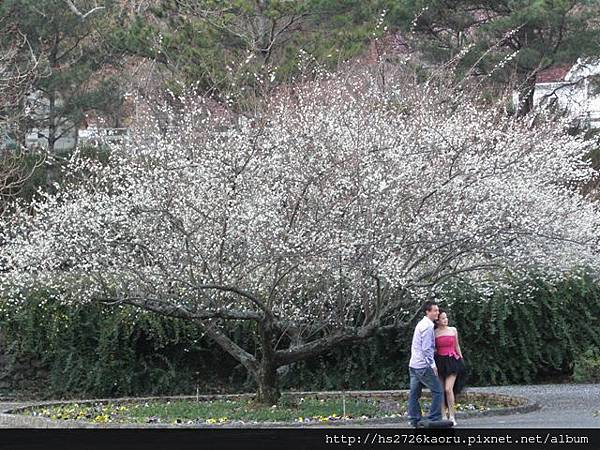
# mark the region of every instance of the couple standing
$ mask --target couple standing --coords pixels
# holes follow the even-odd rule
[[[436,302],[428,301],[423,305],[424,318],[416,325],[413,337],[411,351],[411,358],[409,363],[410,385],[408,404],[408,417],[412,426],[417,427],[422,418],[420,402],[422,387],[426,386],[431,391],[432,401],[428,421],[433,422],[443,420],[442,407],[444,403],[445,414],[452,423],[456,425],[455,416],[454,399],[463,387],[464,379],[464,363],[458,340],[458,336],[456,328],[448,326],[448,318],[446,312],[440,311]]]

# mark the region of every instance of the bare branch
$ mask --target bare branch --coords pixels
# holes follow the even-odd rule
[[[67,5],[69,8],[73,13],[81,18],[81,20],[84,20],[89,16],[94,13],[105,9],[105,7],[101,6],[97,6],[85,13],[80,12],[79,10],[71,0],[64,0]]]

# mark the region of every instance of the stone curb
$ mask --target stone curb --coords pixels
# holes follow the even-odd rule
[[[156,400],[182,400],[197,399],[201,401],[220,399],[237,399],[251,397],[255,394],[213,394],[196,396],[136,397],[109,399],[73,400],[67,401],[25,402],[17,407],[7,408],[0,412],[0,424],[13,428],[58,428],[67,429],[82,428],[105,429],[131,429],[162,428],[169,429],[202,428],[236,429],[243,428],[294,428],[309,427],[313,428],[330,427],[341,427],[351,425],[388,425],[392,426],[407,425],[407,420],[405,416],[342,420],[327,422],[277,422],[243,423],[230,422],[225,424],[182,424],[160,423],[125,424],[96,424],[88,422],[71,420],[55,420],[43,417],[27,416],[18,413],[33,406],[38,407],[77,403],[84,404],[102,402],[140,402]],[[523,414],[538,410],[542,407],[536,402],[525,397],[500,394],[474,392],[467,389],[464,393],[485,397],[508,398],[521,400],[523,404],[511,407],[480,411],[461,411],[456,413],[456,418],[460,419],[485,416]],[[404,396],[408,395],[408,390],[387,390],[385,391],[345,391],[348,397],[376,397]],[[332,395],[343,395],[342,391],[329,391],[313,392],[286,392],[295,396],[328,397]],[[424,398],[428,397],[428,392],[424,390]]]

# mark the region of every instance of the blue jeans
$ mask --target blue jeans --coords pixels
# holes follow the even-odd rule
[[[442,419],[442,415],[441,411],[443,399],[443,388],[438,378],[431,367],[416,369],[409,366],[410,384],[410,389],[408,401],[408,419],[414,427],[417,422],[421,420],[421,410],[420,399],[422,391],[422,387],[425,386],[430,389],[432,397],[430,412],[428,418],[431,421],[438,421]]]

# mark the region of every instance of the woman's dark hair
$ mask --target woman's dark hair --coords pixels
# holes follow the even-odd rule
[[[446,311],[440,308],[439,311],[438,320],[437,318],[434,322],[434,328],[438,328],[439,326],[439,318],[442,313],[447,313]]]

